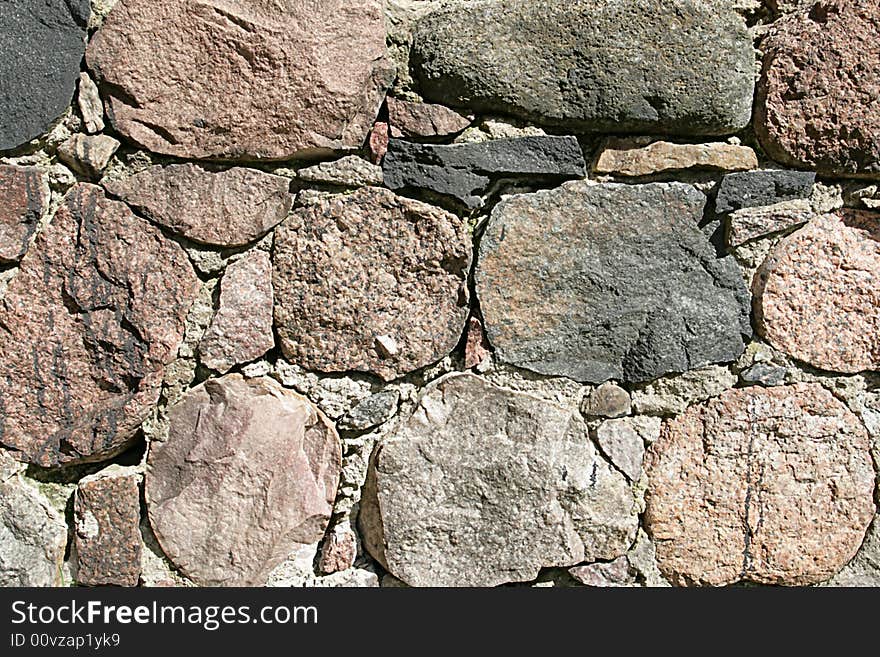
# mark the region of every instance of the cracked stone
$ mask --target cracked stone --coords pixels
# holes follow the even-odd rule
[[[617,469],[621,471],[630,481],[638,481],[641,475],[642,467],[645,451],[645,443],[628,418],[614,419],[603,422],[596,431],[596,440],[603,453]]]
[[[665,424],[662,437],[649,449],[645,464],[649,482],[645,523],[656,547],[660,570],[673,584],[722,586],[745,580],[764,584],[805,585],[822,582],[833,576],[856,554],[874,515],[875,478],[866,431],[853,413],[817,383],[773,388],[752,387],[727,391],[719,399],[690,408],[685,414]]]
[[[722,179],[716,198],[716,212],[720,214],[748,208],[773,205],[786,201],[801,199],[808,199],[811,195],[816,176],[814,172],[782,170],[763,170],[728,174]]]
[[[452,374],[425,389],[414,412],[394,432],[375,446],[361,504],[360,521],[366,548],[391,574],[412,586],[488,586],[535,579],[542,567],[562,567],[599,559],[608,560],[623,555],[634,540],[638,522],[633,495],[623,476],[600,457],[576,411],[493,385],[472,374]]]
[[[4,165],[0,165],[0,262],[16,262],[23,256],[40,221],[49,208],[50,195],[49,180],[47,174],[39,168]]]
[[[677,144],[664,141],[658,141],[646,146],[638,140],[630,139],[611,138],[606,141],[593,169],[598,173],[637,177],[664,173],[697,170],[724,171],[739,171],[757,168],[758,163],[756,153],[749,147],[724,143],[688,144]]]

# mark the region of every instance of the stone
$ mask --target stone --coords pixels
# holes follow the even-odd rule
[[[247,380],[235,373],[216,379],[211,379],[187,392],[182,400],[168,409],[169,432],[165,440],[153,443],[148,456],[145,490],[150,522],[163,551],[185,575],[201,586],[263,586],[272,570],[297,548],[321,540],[329,521],[341,466],[341,446],[332,423],[306,399],[266,378]]]
[[[756,136],[769,156],[786,165],[816,170],[824,176],[863,177],[880,178],[880,114],[875,110],[880,97],[880,50],[876,45],[880,37],[880,6],[860,0],[821,0],[808,11],[796,12],[774,23],[772,34],[762,43],[764,64],[756,100],[754,125]]]
[[[582,412],[589,417],[595,417],[616,418],[629,415],[631,411],[631,401],[629,393],[619,386],[611,382],[606,382],[594,390],[586,397],[582,406]]]
[[[864,542],[853,560],[828,582],[829,586],[850,587],[880,587],[880,521],[876,517],[868,531]]]
[[[717,396],[736,385],[737,377],[726,367],[716,365],[686,372],[680,375],[661,378],[633,390],[632,394],[633,408],[636,413],[652,415],[675,415],[684,412],[691,405]]]
[[[470,369],[478,366],[486,360],[491,354],[491,348],[485,333],[482,322],[477,317],[471,317],[468,321],[465,345],[465,354],[464,365],[465,369]]]
[[[199,281],[183,250],[119,202],[107,199],[99,187],[78,183],[68,193],[49,226],[41,232],[23,260],[0,305],[0,411],[0,442],[21,453],[21,458],[43,467],[106,459],[126,449],[159,398],[165,367],[174,359],[183,337],[185,319],[198,293]]]
[[[721,258],[697,226],[702,219],[706,198],[692,186],[676,183],[634,185],[570,182],[555,190],[506,197],[493,210],[481,241],[475,282],[488,337],[498,360],[542,374],[564,376],[583,382],[600,383],[612,379],[625,382],[647,381],[671,372],[682,372],[712,363],[734,361],[744,350],[743,336],[750,336],[749,296],[736,263],[729,257]]]
[[[58,147],[57,152],[58,158],[78,174],[93,179],[99,178],[120,146],[120,142],[112,137],[105,135],[91,135],[75,134]]]
[[[770,387],[783,385],[785,383],[787,372],[786,368],[765,363],[757,363],[740,373],[740,380],[747,384],[757,384]]]
[[[383,165],[385,184],[393,190],[419,189],[454,199],[470,210],[482,207],[495,182],[502,178],[524,180],[531,184],[550,184],[586,176],[586,166],[580,146],[575,137],[540,136],[495,140],[479,143],[440,145],[391,140]]]
[[[471,240],[460,217],[418,201],[403,198],[386,189],[365,186],[348,195],[330,196],[312,205],[297,209],[276,231],[274,257],[275,325],[285,359],[306,369],[327,372],[373,372],[387,381],[435,362],[452,351],[460,340],[469,311],[467,280],[471,259]]]
[[[596,431],[596,441],[603,453],[614,466],[619,470],[631,481],[638,481],[641,475],[645,449],[644,441],[640,435],[626,419],[612,419],[602,423]]]
[[[377,121],[374,125],[369,137],[368,144],[371,160],[373,164],[380,165],[388,150],[390,135],[390,130],[387,122]]]
[[[338,525],[331,530],[325,538],[321,551],[319,569],[323,574],[331,574],[347,570],[353,566],[357,555],[357,539],[350,525],[346,524]]]
[[[727,143],[677,144],[664,141],[657,141],[645,146],[639,140],[611,138],[606,141],[594,166],[594,171],[601,174],[611,174],[632,177],[696,170],[721,171],[739,171],[757,168],[758,164],[756,153],[749,147]]]
[[[302,169],[296,174],[298,178],[307,182],[348,187],[373,186],[381,186],[385,183],[382,168],[356,155],[352,155],[330,162],[323,162],[313,166]]]
[[[542,567],[568,567],[587,561],[610,560],[623,555],[634,540],[638,522],[633,495],[623,476],[608,465],[595,449],[577,412],[537,398],[494,386],[473,374],[451,374],[426,388],[411,415],[375,447],[361,503],[360,521],[365,547],[389,572],[411,586],[489,586],[535,579]]]
[[[0,587],[55,587],[63,585],[62,567],[67,541],[67,528],[63,518],[48,502],[45,498],[25,483],[16,475],[0,478]]]
[[[199,345],[200,360],[204,365],[223,374],[236,365],[256,360],[274,347],[272,274],[271,259],[267,252],[255,249],[228,266],[220,284],[219,309]]]
[[[36,167],[25,167],[0,164],[0,262],[8,263],[18,261],[26,252],[31,238],[49,207],[50,197],[49,179],[45,172]]]
[[[86,63],[107,91],[106,106],[112,126],[129,140],[153,152],[187,158],[204,159],[280,160],[321,156],[362,147],[380,107],[395,71],[385,56],[385,26],[380,0],[335,0],[318,3],[296,0],[280,4],[257,0],[167,0],[158,5],[150,0],[120,0],[88,45]]]
[[[387,103],[391,132],[393,137],[411,137],[422,138],[447,137],[460,133],[472,123],[470,119],[443,105],[427,103],[416,103],[389,97]]]
[[[738,247],[761,238],[791,230],[811,221],[817,216],[807,200],[781,203],[764,207],[748,208],[735,211],[729,215],[727,238],[727,242],[730,247]]]
[[[626,0],[610,3],[604,0],[530,2],[526,0],[496,0],[487,2],[463,3],[433,13],[418,22],[414,36],[412,64],[421,93],[426,99],[482,112],[511,114],[540,124],[562,126],[572,130],[624,133],[678,134],[688,136],[729,134],[744,128],[751,119],[755,54],[744,20],[731,10],[696,0]]]
[[[104,119],[103,106],[97,86],[88,73],[82,72],[79,76],[77,99],[77,103],[86,130],[89,134],[93,134],[103,131],[105,127]]]
[[[70,105],[80,71],[80,63],[85,49],[86,27],[90,12],[89,0],[5,0],[0,11],[0,40],[3,44],[3,56],[0,60],[0,133],[0,151],[16,148],[45,133]]]
[[[632,573],[626,555],[606,563],[600,562],[571,568],[567,571],[575,580],[584,585],[594,587],[609,587],[632,586],[635,582],[635,578]]]
[[[110,585],[131,587],[138,585],[141,568],[142,544],[140,529],[140,508],[139,475],[113,466],[107,470],[87,477],[79,482],[74,500],[76,558],[77,562],[76,580],[79,585],[94,586]]]
[[[752,387],[727,391],[717,399],[691,408],[683,415],[666,423],[661,438],[649,449],[645,464],[649,483],[646,500],[645,526],[655,543],[660,570],[673,584],[722,586],[745,580],[762,584],[809,585],[829,579],[856,554],[874,515],[873,493],[875,482],[867,434],[857,417],[818,383],[771,388]]]
[[[239,247],[254,242],[271,230],[287,216],[293,202],[289,179],[253,169],[236,167],[221,171],[213,171],[192,163],[163,166],[154,166],[121,180],[105,181],[104,186],[110,194],[118,197],[152,221],[177,234],[199,243],[223,247]]]
[[[846,373],[880,369],[880,222],[876,213],[853,210],[840,210],[817,218],[809,224],[779,242],[758,270],[753,283],[755,320],[759,333],[774,347],[797,359],[824,370]]]
[[[386,390],[371,395],[359,403],[341,418],[338,423],[338,429],[353,431],[365,431],[385,422],[391,418],[397,410],[400,399],[400,393],[396,390]]]
[[[815,172],[783,170],[762,170],[733,173],[724,176],[720,184],[716,199],[716,212],[722,214],[748,208],[774,205],[781,202],[799,199],[808,199],[811,195],[816,176]]]

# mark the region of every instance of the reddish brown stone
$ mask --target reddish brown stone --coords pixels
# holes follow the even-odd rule
[[[471,258],[471,240],[460,217],[418,201],[403,198],[386,189],[368,187],[348,195],[332,196],[297,210],[277,229],[274,256],[275,324],[286,359],[306,369],[330,372],[371,371],[388,380],[432,363],[454,350],[461,336],[468,313],[467,277]]]
[[[816,169],[827,175],[880,177],[880,75],[880,5],[862,0],[820,0],[807,9],[793,13],[774,23],[774,32],[764,43],[764,71],[758,88],[755,129],[760,142],[771,157],[786,164]]]
[[[388,150],[389,142],[389,125],[384,122],[376,122],[370,135],[369,140],[369,145],[371,160],[374,164],[380,164]]]
[[[219,309],[199,346],[202,362],[208,367],[224,373],[237,364],[247,363],[260,357],[274,346],[272,276],[271,261],[267,252],[255,250],[228,266],[221,282]]]
[[[468,369],[478,366],[490,355],[490,345],[487,338],[481,321],[475,317],[471,317],[467,326],[467,333],[465,347],[465,368]]]
[[[163,0],[120,0],[89,44],[86,57],[88,65],[107,89],[106,105],[112,125],[123,135],[153,152],[192,158],[284,159],[327,154],[338,149],[356,149],[362,145],[377,114],[395,70],[386,58],[383,5],[380,0],[328,0],[320,2],[269,2],[265,0]]]
[[[34,167],[25,167],[0,165],[0,262],[16,261],[24,254],[41,218],[48,208],[50,197],[50,192],[47,174]]]
[[[124,586],[136,586],[141,572],[141,553],[139,476],[134,473],[111,469],[83,479],[79,483],[75,497],[74,510],[76,521],[75,543],[77,564],[76,579],[78,584],[93,586],[107,585]]]
[[[754,279],[754,310],[759,333],[772,345],[794,357],[822,369],[846,373],[880,368],[880,215],[864,211],[842,210],[836,213],[821,216],[780,242],[771,252]]]
[[[873,496],[875,481],[867,433],[857,417],[825,389],[814,383],[786,387],[768,388],[752,387],[727,391],[715,400],[691,408],[683,415],[666,423],[660,439],[651,446],[645,461],[649,483],[645,521],[656,546],[659,569],[675,585],[725,585],[744,580],[769,584],[802,585],[817,583],[830,578],[856,554],[874,514]]]
[[[209,380],[188,392],[180,402],[168,409],[169,431],[166,440],[151,445],[146,478],[146,495],[151,525],[164,552],[181,571],[199,585],[253,586],[265,584],[269,573],[297,548],[319,541],[327,528],[341,470],[341,446],[332,423],[308,401],[267,378],[247,380],[236,374]]]
[[[185,317],[196,295],[198,280],[183,250],[144,221],[134,216],[124,204],[106,199],[100,188],[82,183],[71,190],[51,222],[22,261],[20,270],[9,286],[0,308],[0,442],[23,453],[22,458],[42,466],[101,460],[125,449],[159,396],[165,366],[174,358],[183,335]]]
[[[174,232],[194,241],[217,246],[232,247],[242,246],[259,239],[284,219],[292,204],[289,179],[256,170],[238,167],[218,172],[209,171],[197,165],[188,164],[151,167],[126,179],[105,182],[104,187],[150,219]]]
[[[389,97],[387,101],[390,127],[394,137],[442,137],[456,134],[462,131],[472,123],[470,119],[443,105],[427,103],[416,103]]]
[[[346,570],[353,566],[357,553],[357,539],[349,524],[335,526],[325,539],[321,553],[319,568],[322,573],[329,574]]]

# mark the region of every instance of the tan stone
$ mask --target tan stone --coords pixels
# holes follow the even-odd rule
[[[643,141],[628,139],[610,138],[604,146],[594,167],[596,173],[611,174],[632,177],[700,169],[719,171],[740,171],[758,168],[756,153],[749,147],[724,143],[686,144],[677,144],[663,141],[658,141],[645,146]]]
[[[780,203],[775,205],[763,207],[746,208],[735,211],[729,216],[728,245],[732,247],[737,247],[756,239],[785,231],[806,223],[816,217],[808,201],[801,200]]]
[[[120,146],[120,142],[112,137],[105,135],[91,135],[75,134],[59,146],[57,152],[59,159],[80,175],[94,179],[98,179]]]

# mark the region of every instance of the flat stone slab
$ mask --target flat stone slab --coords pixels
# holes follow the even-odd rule
[[[772,205],[791,200],[806,199],[810,197],[816,176],[815,172],[783,170],[764,170],[732,173],[727,175],[722,179],[716,198],[716,213],[723,214],[746,208]]]
[[[609,560],[624,554],[634,540],[638,523],[633,495],[625,479],[600,456],[577,412],[528,395],[495,386],[472,374],[454,374],[442,379],[424,391],[413,414],[375,448],[361,504],[360,521],[366,548],[391,573],[411,586],[488,586],[535,579],[542,567],[575,565],[584,561]]]
[[[744,350],[744,336],[750,336],[749,297],[738,268],[730,257],[720,259],[698,227],[707,198],[691,186],[675,182],[634,185],[570,182],[555,190],[507,197],[494,208],[482,239],[475,280],[488,337],[499,360],[543,374],[566,376],[581,382],[600,383],[610,379],[633,382],[647,381],[668,373],[683,372],[711,363],[734,361]]]
[[[16,262],[23,256],[40,221],[49,208],[50,191],[47,173],[36,167],[0,165],[0,262]]]
[[[639,140],[612,138],[607,140],[594,166],[596,173],[633,177],[637,177],[695,170],[718,171],[739,171],[757,168],[758,160],[754,150],[748,147],[726,143],[680,144],[658,141],[646,145]]]

